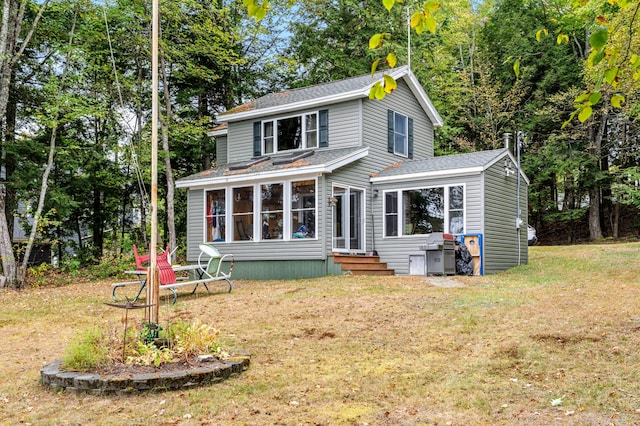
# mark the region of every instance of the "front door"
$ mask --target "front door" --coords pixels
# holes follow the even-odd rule
[[[360,189],[335,186],[333,190],[333,251],[342,252],[355,252],[364,250],[364,191]]]

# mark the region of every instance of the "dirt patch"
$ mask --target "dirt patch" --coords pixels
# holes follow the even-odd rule
[[[604,338],[601,336],[590,335],[580,334],[575,334],[571,335],[567,334],[539,334],[531,336],[531,338],[536,340],[558,344],[563,345],[578,344],[584,342],[599,342]]]
[[[426,281],[433,285],[439,287],[449,288],[462,287],[465,285],[453,277],[443,276],[427,276]]]
[[[109,375],[130,375],[156,373],[161,373],[183,371],[194,370],[203,366],[210,365],[211,362],[219,362],[218,359],[204,362],[199,360],[197,356],[192,356],[189,360],[176,362],[163,363],[158,366],[135,365],[123,363],[115,363],[109,366],[89,370],[89,371],[84,372],[88,374]]]

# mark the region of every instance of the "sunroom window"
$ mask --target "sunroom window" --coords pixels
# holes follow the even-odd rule
[[[316,201],[315,180],[302,181],[292,182],[291,189],[291,222],[292,238],[296,239],[303,238],[315,238],[316,218]]]
[[[226,236],[225,227],[226,222],[225,201],[225,189],[221,189],[217,190],[207,191],[206,196],[206,210],[205,214],[206,222],[206,242],[224,241]]]
[[[240,187],[229,187],[205,191],[205,240],[209,242],[216,241],[236,242],[245,241],[271,241],[275,240],[286,241],[317,238],[316,232],[317,224],[317,179],[259,183]],[[230,212],[226,215],[225,202],[226,195],[230,204]]]
[[[266,184],[260,185],[261,189],[261,214],[262,218],[261,231],[261,239],[282,239],[283,235],[282,231],[284,215],[283,204],[283,185],[280,183]]]
[[[233,211],[234,241],[250,240],[253,239],[253,208],[254,204],[253,199],[253,186],[243,187],[233,188]]]

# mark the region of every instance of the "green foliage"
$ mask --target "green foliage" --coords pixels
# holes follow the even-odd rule
[[[219,339],[219,331],[213,327],[198,320],[191,320],[188,314],[181,312],[170,319],[165,327],[161,328],[157,324],[143,323],[131,325],[125,331],[124,341],[117,328],[102,328],[96,327],[90,328],[78,334],[67,349],[63,358],[62,367],[67,370],[86,371],[97,368],[105,367],[117,362],[124,362],[129,364],[151,366],[159,366],[164,363],[172,362],[182,359],[186,360],[192,356],[208,354],[223,358],[229,355],[222,349]]]
[[[103,261],[94,265],[90,265],[86,267],[84,272],[93,279],[102,279],[114,277],[121,275],[124,270],[132,269],[133,257],[125,256],[106,255]]]
[[[218,354],[222,353],[219,341],[219,331],[210,325],[202,323],[198,318],[190,322],[180,321],[175,321],[169,324],[167,335],[167,339],[171,342],[175,353],[186,358],[197,354],[208,353]]]
[[[70,273],[72,276],[75,275],[79,274],[81,267],[82,264],[80,260],[76,258],[73,258],[69,259],[65,259],[61,262],[60,266],[60,270],[64,272]]]
[[[67,348],[62,360],[62,367],[67,370],[80,371],[86,371],[90,369],[107,365],[111,360],[109,353],[109,349],[111,346],[109,339],[109,335],[102,329],[95,327],[86,330],[75,337]]]
[[[640,208],[640,189],[637,183],[640,182],[640,166],[635,166],[623,168],[614,166],[609,169],[609,171],[614,181],[611,187],[612,193],[615,198],[615,200],[623,204],[631,205]]]
[[[45,263],[40,264],[40,265],[28,268],[27,273],[30,286],[36,288],[44,286],[48,283],[47,273],[51,268],[51,266]]]
[[[151,343],[158,338],[161,330],[161,328],[158,324],[147,322],[143,322],[140,330],[139,337],[140,341],[145,344]]]
[[[153,342],[145,343],[142,341],[136,341],[131,355],[127,356],[126,363],[136,365],[153,366],[157,367],[164,363],[174,362],[174,352],[168,348],[164,347],[160,348],[156,346]]]
[[[165,327],[161,328],[156,324],[144,323],[136,329],[138,334],[133,337],[136,343],[127,357],[127,363],[142,365],[159,365],[166,362],[171,362],[181,358],[186,361],[192,356],[204,354],[210,354],[225,358],[226,352],[222,350],[219,340],[219,331],[210,325],[202,323],[199,319],[190,320],[188,314],[180,312],[175,316],[169,319]]]
[[[640,50],[640,36],[635,18],[640,10],[640,1],[621,1],[613,0],[607,3],[602,3],[594,1],[574,4],[574,10],[570,13],[577,16],[587,13],[591,16],[595,15],[595,28],[591,30],[589,38],[589,51],[586,60],[586,66],[589,88],[584,94],[601,93],[607,96],[601,96],[598,100],[602,99],[615,108],[622,109],[626,100],[636,98],[631,94],[637,91],[640,74],[636,71],[640,65],[638,54]],[[580,122],[584,123],[591,117],[598,102],[593,102],[592,97],[576,97],[574,112],[570,115],[568,122],[577,116]]]

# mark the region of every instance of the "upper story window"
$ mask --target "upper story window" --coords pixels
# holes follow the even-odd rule
[[[263,154],[269,154],[285,151],[299,149],[317,147],[317,113],[312,113],[299,116],[290,117],[269,121],[263,122]]]
[[[292,150],[315,148],[328,146],[328,110],[319,110],[321,111],[294,116],[263,121],[254,123],[254,157]]]
[[[394,113],[394,153],[403,156],[407,156],[408,152],[407,123],[407,117],[403,115],[398,113]]]
[[[413,158],[413,121],[411,118],[397,112],[389,110],[388,113],[388,152],[408,158]]]

